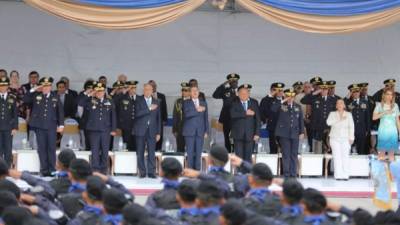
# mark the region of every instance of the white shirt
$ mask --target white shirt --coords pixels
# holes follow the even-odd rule
[[[192,99],[196,107],[199,107],[199,99]]]
[[[354,123],[353,118],[351,113],[345,111],[343,116],[346,118],[342,120],[341,121],[339,111],[334,111],[329,114],[327,121],[327,125],[331,127],[330,134],[328,135],[332,138],[337,138],[350,140],[354,140]]]
[[[7,92],[6,92],[3,94],[0,93],[0,97],[2,97],[4,101],[5,100],[7,99]]]

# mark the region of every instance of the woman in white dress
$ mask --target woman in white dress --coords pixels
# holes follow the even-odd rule
[[[344,102],[342,99],[338,99],[336,105],[336,111],[331,112],[328,117],[327,121],[327,125],[331,127],[330,134],[330,143],[332,150],[333,159],[334,165],[334,176],[336,180],[348,180],[349,178],[348,167],[349,169],[349,158],[351,146],[354,141],[354,122],[351,113],[346,111]]]

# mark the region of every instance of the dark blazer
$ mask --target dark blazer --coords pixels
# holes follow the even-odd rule
[[[46,96],[40,92],[33,92],[25,95],[23,99],[24,103],[32,105],[31,115],[30,118],[29,125],[34,128],[47,129],[55,129],[59,126],[64,125],[64,113],[61,102],[56,92],[50,92],[50,95],[47,99]]]
[[[250,141],[254,139],[254,135],[260,135],[260,131],[261,123],[260,114],[259,110],[258,103],[255,99],[250,98],[248,101],[247,109],[251,109],[255,112],[255,116],[247,116],[241,101],[237,96],[232,103],[230,109],[230,114],[232,121],[232,125],[231,134],[233,139],[244,140]]]
[[[320,95],[315,95],[309,94],[304,96],[301,100],[301,104],[311,105],[311,118],[310,116],[311,124],[311,128],[314,130],[322,130],[327,129],[329,128],[326,122],[330,112],[335,111],[336,103],[337,99],[331,96],[327,96],[327,100],[323,100],[325,99]]]
[[[281,100],[273,96],[267,95],[261,100],[260,105],[260,116],[262,121],[267,124],[267,128],[271,133],[275,130],[278,117],[277,112],[273,112],[271,109],[274,105],[280,106],[281,104]]]
[[[18,110],[16,104],[17,98],[13,95],[9,93],[8,92],[6,100],[0,98],[0,110],[1,114],[0,119],[0,130],[3,131],[7,131],[14,129],[18,129]]]
[[[352,113],[352,115],[354,122],[355,131],[355,135],[365,135],[370,131],[371,127],[371,119],[369,102],[367,100],[363,99],[360,98],[358,103],[358,105],[356,100],[350,99],[346,99],[345,102],[348,111]]]
[[[291,108],[286,101],[283,105],[274,105],[271,110],[278,113],[278,118],[276,127],[275,131],[275,135],[279,137],[289,138],[294,139],[298,139],[300,134],[304,134],[304,124],[303,113],[300,105],[295,103],[294,102]]]
[[[77,95],[71,92],[69,92],[65,94],[64,99],[64,106],[63,104],[64,116],[67,118],[76,118],[77,106],[78,102],[77,101]]]
[[[223,105],[220,114],[219,118],[219,122],[224,124],[227,123],[229,124],[231,122],[230,113],[230,109],[232,101],[237,97],[236,94],[236,90],[230,87],[227,88],[224,84],[219,85],[212,95],[213,98],[218,99],[222,99],[223,101]]]
[[[209,131],[208,110],[207,104],[206,101],[199,99],[199,103],[201,107],[202,106],[206,108],[207,109],[203,112],[198,112],[195,107],[195,105],[192,99],[188,99],[183,101],[183,108],[184,122],[182,134],[184,136],[195,136],[204,137],[204,134],[208,132]]]
[[[23,84],[22,87],[24,89],[25,93],[29,93],[29,92],[32,87],[33,86],[29,83],[25,83],[27,84]]]
[[[159,101],[159,105],[161,116],[162,123],[163,122],[167,122],[168,118],[168,114],[167,107],[166,99],[165,95],[159,92],[157,92],[157,98]]]
[[[117,126],[119,129],[126,130],[133,129],[134,120],[135,116],[135,106],[134,106],[136,99],[138,96],[137,95],[132,99],[128,93],[124,94],[115,95],[113,99],[116,105],[117,119]]]
[[[94,97],[88,97],[86,95],[79,100],[79,105],[83,107],[85,112],[86,122],[85,126],[86,130],[91,131],[115,131],[117,126],[116,121],[116,116],[115,105],[113,101],[110,97],[104,97],[103,101]]]
[[[150,111],[149,107],[148,107],[144,96],[137,96],[135,103],[135,116],[133,130],[133,135],[140,136],[145,136],[147,128],[149,128],[149,132],[150,136],[154,137],[161,132],[161,124],[162,122],[161,117],[160,104],[159,99],[152,98],[152,104],[158,105],[157,109]]]

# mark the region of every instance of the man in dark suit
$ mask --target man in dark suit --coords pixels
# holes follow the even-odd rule
[[[364,99],[360,98],[360,88],[357,84],[353,84],[347,87],[351,94],[351,97],[345,99],[345,103],[350,113],[351,111],[354,122],[355,132],[355,138],[353,146],[355,146],[358,154],[365,155],[369,154],[369,151],[367,147],[367,138],[370,131],[371,125],[371,119],[369,105],[368,101]]]
[[[159,99],[153,98],[153,88],[151,84],[145,83],[143,91],[143,96],[137,96],[135,104],[135,117],[133,129],[133,133],[136,137],[137,163],[139,168],[140,178],[144,178],[147,174],[149,178],[156,178],[155,173],[155,152],[156,142],[160,140],[161,126],[162,122],[161,115],[160,103]],[[146,174],[146,170],[144,154],[146,145],[147,147],[148,154],[147,163],[147,172]]]
[[[87,113],[88,115],[87,109],[83,107],[78,105],[77,108],[77,116],[79,119],[78,124],[79,122],[79,128],[81,131],[81,137],[82,143],[84,140],[85,146],[85,150],[90,150],[91,148],[90,147],[89,134],[86,128],[87,120]],[[79,103],[80,102],[82,98],[86,98],[87,95],[93,91],[93,86],[94,82],[92,79],[88,79],[84,84],[84,89],[79,94],[77,98],[77,103]]]
[[[330,96],[336,99],[336,100],[341,99],[341,97],[337,95],[336,94],[336,81],[332,80],[330,81],[328,81],[328,87],[329,89],[328,96]]]
[[[251,89],[251,85],[247,84],[242,84],[238,89],[238,95],[232,103],[230,109],[230,115],[232,122],[232,127],[231,131],[232,137],[234,141],[234,150],[235,154],[247,162],[251,162],[251,158],[254,147],[254,142],[258,141],[260,134],[260,130],[261,122],[258,104],[257,101],[251,98],[250,97],[249,89]]]
[[[77,91],[70,89],[70,81],[68,77],[63,76],[63,77],[60,78],[60,81],[63,81],[65,84],[66,91],[67,93],[73,95],[71,96],[77,97],[78,95]]]
[[[226,76],[227,80],[222,84],[217,87],[212,96],[216,99],[222,99],[223,103],[219,118],[219,123],[223,124],[223,129],[225,146],[228,152],[232,152],[231,142],[230,140],[231,126],[230,109],[233,99],[237,97],[236,90],[238,86],[238,81],[240,77],[237,73],[232,73]]]
[[[66,86],[66,84],[64,81],[60,80],[61,81],[58,81],[56,85],[57,87],[57,93],[59,97],[63,107],[64,113],[64,117],[67,118],[76,118],[77,106],[76,95],[70,92],[69,91]]]
[[[134,105],[137,97],[136,92],[136,88],[139,81],[126,81],[126,87],[123,91],[123,93],[114,96],[114,100],[116,105],[117,119],[117,127],[121,130],[122,134],[123,141],[127,144],[127,149],[130,151],[136,151],[135,137],[132,133],[133,126],[135,117],[135,109]]]
[[[283,89],[285,86],[285,84],[278,82],[274,83],[272,83],[270,89],[271,93],[263,98],[260,103],[260,108],[261,120],[265,123],[267,124],[267,128],[269,136],[269,141],[270,153],[273,154],[277,154],[278,152],[279,141],[276,137],[275,133],[275,129],[278,117],[276,112],[271,111],[271,108],[276,104],[280,105],[283,97]]]
[[[368,102],[368,106],[370,115],[370,126],[369,130],[372,131],[376,131],[378,130],[379,120],[372,120],[373,114],[373,112],[375,108],[376,103],[373,98],[373,97],[368,94],[368,89],[369,83],[360,83],[356,85],[360,87],[360,99],[362,99],[367,102]],[[370,153],[372,154],[376,152],[376,139],[377,135],[372,135],[371,133],[373,132],[369,132],[367,136],[367,148],[366,152]]]
[[[36,87],[38,85],[39,77],[39,73],[35,71],[31,71],[29,74],[29,82],[23,85],[22,86],[24,90],[24,93],[28,93],[29,92],[31,88]]]
[[[185,153],[185,139],[182,133],[184,122],[183,108],[183,104],[184,100],[189,99],[190,99],[190,88],[188,83],[186,82],[182,82],[180,86],[181,86],[181,97],[176,100],[174,104],[173,115],[173,120],[172,131],[176,139],[177,148],[177,152]]]
[[[158,151],[162,150],[163,138],[164,125],[166,125],[168,119],[168,115],[166,99],[165,95],[163,93],[157,92],[157,85],[155,81],[154,80],[150,80],[148,83],[152,86],[153,90],[152,98],[159,100],[159,105],[161,117],[161,118],[160,139],[157,141],[156,146],[156,150]]]
[[[64,126],[64,114],[62,105],[57,93],[51,91],[52,87],[53,78],[49,77],[44,77],[39,80],[40,85],[31,89],[29,93],[25,95],[23,99],[24,103],[32,105],[32,110],[29,125],[35,132],[38,146],[38,153],[40,161],[40,171],[43,176],[49,176],[55,171],[56,153],[56,136],[57,132],[62,133]]]
[[[84,97],[79,100],[79,105],[85,109],[87,114],[87,119],[86,128],[89,138],[92,156],[91,157],[91,161],[93,170],[98,171],[107,175],[108,169],[108,153],[110,149],[110,142],[111,136],[115,136],[117,124],[116,123],[116,116],[115,105],[111,97],[105,95],[106,87],[103,83],[94,82],[93,85],[93,91],[88,92]]]
[[[306,95],[301,99],[301,103],[308,105],[311,105],[311,113],[310,117],[312,134],[313,140],[313,144],[312,148],[314,153],[319,154],[326,153],[329,149],[328,138],[329,132],[329,128],[326,121],[330,112],[335,110],[336,104],[337,99],[331,96],[328,96],[329,90],[329,86],[327,81],[321,81],[319,85],[319,89],[310,94]]]
[[[199,98],[199,89],[196,87],[191,87],[190,90],[191,99],[184,100],[183,105],[184,124],[182,134],[185,138],[185,142],[186,146],[188,162],[188,167],[192,169],[201,170],[201,156],[203,148],[204,140],[207,137],[209,129],[208,110],[206,101]]]
[[[8,92],[9,84],[9,80],[7,77],[0,78],[0,110],[1,114],[0,119],[0,158],[3,158],[10,168],[12,164],[12,138],[16,133],[18,129],[18,110],[16,106],[16,96]]]
[[[296,95],[295,89],[291,88],[284,91],[285,97],[281,105],[274,105],[271,110],[278,113],[278,118],[277,125],[275,131],[275,135],[279,138],[282,150],[283,173],[284,177],[297,177],[297,165],[298,157],[299,139],[304,138],[304,126],[303,113],[300,105],[294,102],[294,98]]]

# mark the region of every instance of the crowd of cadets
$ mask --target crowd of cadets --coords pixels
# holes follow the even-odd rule
[[[5,70],[0,70],[0,133],[1,155],[10,166],[12,161],[11,152],[11,135],[16,133],[18,126],[18,116],[25,118],[28,122],[28,129],[34,131],[37,138],[41,175],[50,176],[55,170],[56,146],[59,141],[64,128],[64,118],[76,119],[83,134],[86,149],[92,151],[91,165],[94,170],[106,174],[108,170],[108,152],[112,147],[112,137],[120,133],[128,150],[137,152],[138,157],[139,177],[155,178],[155,151],[160,150],[163,142],[163,127],[167,121],[167,107],[165,95],[157,91],[157,84],[153,79],[143,85],[143,93],[136,93],[137,81],[127,80],[126,75],[120,75],[111,88],[107,87],[107,78],[103,75],[97,80],[87,80],[84,84],[84,89],[79,93],[69,88],[69,79],[63,76],[57,83],[57,91],[52,91],[53,77],[40,77],[36,70],[29,73],[29,83],[16,88],[9,82],[15,80],[16,71],[11,72],[9,79]],[[281,151],[284,155],[284,163],[289,161],[283,168],[285,177],[292,177],[296,175],[296,159],[299,140],[305,136],[308,140],[310,151],[318,154],[330,152],[328,137],[329,129],[326,120],[330,112],[334,110],[336,101],[340,97],[335,94],[336,81],[326,81],[314,76],[309,82],[296,82],[289,88],[281,82],[272,83],[269,92],[260,102],[250,96],[252,85],[248,84],[239,85],[240,75],[233,73],[226,76],[226,82],[218,86],[211,97],[223,100],[219,121],[223,126],[224,139],[226,148],[244,160],[250,162],[251,156],[260,137],[261,124],[266,124],[269,136],[269,149],[272,154]],[[174,102],[172,131],[176,138],[178,152],[187,152],[188,167],[199,170],[204,140],[209,132],[208,108],[204,92],[200,92],[197,80],[191,78],[190,82],[181,82],[181,96]],[[353,115],[355,126],[355,136],[354,147],[358,154],[375,153],[376,136],[370,131],[377,130],[377,125],[372,119],[375,102],[380,102],[384,88],[394,90],[396,80],[387,78],[384,82],[384,87],[371,97],[368,93],[368,83],[351,84],[348,88],[350,93],[344,98],[347,108]],[[400,94],[396,92],[396,103],[400,104]],[[145,163],[145,148],[149,153]]]
[[[94,171],[87,160],[76,158],[73,150],[67,149],[61,151],[57,158],[57,176],[48,181],[26,172],[20,172],[9,168],[4,160],[0,158],[0,225],[181,225],[323,225],[400,225],[400,212],[389,211],[379,212],[374,216],[364,209],[351,210],[345,207],[328,201],[320,191],[312,188],[304,188],[300,182],[292,178],[284,179],[274,178],[270,169],[266,164],[260,163],[252,165],[236,156],[230,156],[224,146],[215,145],[211,148],[208,160],[211,166],[206,174],[196,170],[183,168],[179,161],[174,158],[164,158],[161,164],[162,189],[151,194],[144,205],[137,204],[132,193],[110,177]],[[224,170],[224,166],[229,160],[244,173],[238,175],[234,175]],[[276,192],[269,189],[272,184],[281,185],[282,191]],[[20,179],[29,184],[19,188]]]

